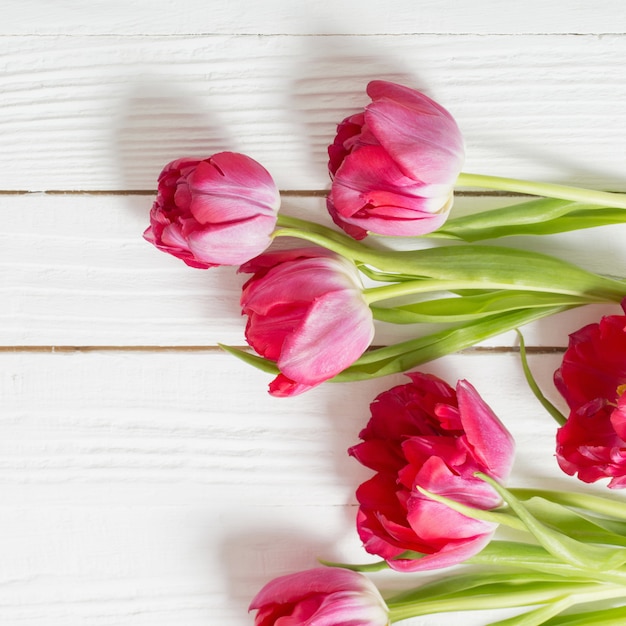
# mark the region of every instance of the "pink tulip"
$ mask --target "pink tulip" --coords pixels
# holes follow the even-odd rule
[[[169,163],[159,176],[157,197],[150,212],[150,225],[144,233],[144,238],[161,250],[181,259],[189,266],[203,269],[220,265],[240,265],[264,251],[270,244],[280,202],[279,193],[269,173],[258,163],[245,155],[231,152],[222,152],[205,159],[183,158]]]
[[[360,506],[357,521],[358,531],[367,551],[380,556],[394,569],[408,571],[427,570],[455,565],[479,552],[489,541],[495,528],[493,524],[472,519],[420,493],[418,487],[478,509],[490,509],[500,505],[500,498],[492,487],[474,475],[482,472],[501,482],[507,478],[512,465],[514,448],[512,437],[468,381],[459,381],[455,390],[434,375],[410,373],[411,383],[397,386],[380,394],[371,405],[372,418],[360,435],[363,442],[351,448],[348,452],[366,466],[376,471],[375,476],[361,485],[356,493]],[[398,558],[408,550],[424,555],[419,558]]]
[[[379,80],[368,83],[367,92],[372,101],[363,112],[346,118],[339,126],[334,142],[329,148],[329,169],[333,183],[326,203],[334,221],[349,234],[358,239],[365,237],[368,231],[383,235],[414,236],[432,232],[445,222],[453,201],[453,187],[464,162],[463,140],[456,122],[444,108],[420,92],[394,83]]]
[[[385,626],[389,624],[388,611],[384,601],[377,589],[369,579],[359,573],[347,569],[319,567],[314,569],[280,577],[267,584],[256,596],[250,604],[250,610],[258,610],[255,620],[255,626]]]
[[[243,286],[241,301],[243,313],[248,316],[245,339],[262,356],[277,363],[280,373],[270,386],[270,393],[275,396],[292,396],[303,392],[334,376],[353,363],[369,346],[374,334],[373,316],[362,294],[362,287],[358,272],[351,262],[322,248],[307,248],[262,254],[241,267],[241,271],[254,274]]]

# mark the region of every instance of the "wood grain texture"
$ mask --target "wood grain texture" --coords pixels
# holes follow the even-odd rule
[[[204,156],[226,149],[244,152],[266,165],[282,189],[323,189],[327,185],[326,150],[339,120],[366,104],[365,85],[371,78],[388,78],[423,89],[447,107],[457,119],[467,143],[467,171],[624,190],[626,118],[624,108],[626,36],[470,36],[236,36],[109,36],[9,37],[2,39],[0,87],[4,96],[0,116],[0,190],[94,190],[151,189],[163,163],[187,154]]]
[[[199,1],[7,0],[0,25],[0,365],[0,625],[12,626],[247,626],[254,622],[246,607],[257,590],[271,578],[316,565],[318,557],[357,562],[368,560],[355,533],[355,487],[370,475],[346,454],[369,415],[368,405],[377,393],[406,379],[401,375],[354,384],[325,384],[297,398],[277,401],[266,393],[270,377],[218,350],[217,341],[242,346],[244,323],[237,306],[243,277],[230,267],[198,272],[142,241],[159,172],[165,163],[184,155],[204,156],[226,149],[244,152],[265,164],[283,191],[283,211],[329,224],[321,192],[327,189],[326,150],[339,120],[366,105],[365,84],[379,77],[420,88],[446,106],[457,119],[466,139],[468,171],[625,190],[626,5],[621,0],[506,3],[499,0],[395,0],[385,3],[344,0],[308,2],[225,0]],[[603,493],[603,485],[585,486],[559,472],[553,456],[555,427],[525,386],[512,333],[485,343],[485,349],[443,358],[423,368],[450,381],[469,378],[513,433],[518,447],[512,485],[553,487]],[[556,254],[598,272],[626,275],[626,226],[541,238],[508,240],[508,244]],[[526,328],[526,340],[534,348],[563,347],[570,331],[619,308],[589,307]],[[492,612],[423,617],[405,622],[409,626],[481,626],[511,613]],[[550,381],[561,354],[548,350],[530,357],[532,369],[550,399],[563,408]],[[454,210],[461,213],[518,201],[512,197],[459,197]],[[380,326],[375,341],[386,344],[418,331]],[[384,590],[406,586],[403,576],[376,575]]]
[[[142,239],[153,195],[26,194],[22,195],[0,195],[0,210],[13,217],[3,225],[0,253],[0,346],[215,346],[218,342],[243,345],[245,319],[240,315],[239,296],[245,276],[236,273],[236,268],[220,267],[205,271],[192,269],[177,259],[160,252]],[[626,224],[542,238],[516,238],[506,244],[553,254],[595,272],[626,275],[626,251],[622,245],[626,232]],[[568,333],[606,312],[619,310],[618,305],[588,307],[528,326],[529,345],[566,346]],[[284,196],[281,211],[330,225],[323,198]],[[375,343],[395,342],[425,332],[422,325],[406,327],[380,323]],[[520,199],[460,197],[454,210],[459,214],[516,202]],[[421,245],[414,240],[372,239],[372,245],[404,247]],[[486,345],[511,347],[517,344],[511,332],[489,341]]]
[[[479,3],[464,3],[453,0],[393,0],[383,5],[353,0],[319,0],[314,3],[267,0],[262,3],[251,3],[244,0],[212,0],[210,6],[197,2],[177,3],[170,0],[136,0],[130,3],[119,0],[96,0],[87,5],[77,0],[24,0],[20,2],[10,0],[5,8],[0,34],[185,34],[189,33],[264,34],[393,34],[508,33],[608,33],[623,32],[625,12],[623,3],[618,0],[602,0],[593,4],[582,0],[556,0],[550,3],[529,0],[523,4],[493,0],[483,0]]]
[[[401,375],[371,382],[327,385],[290,400],[273,399],[265,392],[268,377],[223,354],[58,353],[34,354],[0,353],[0,395],[3,399],[0,450],[0,485],[3,531],[0,535],[0,623],[35,626],[101,624],[129,626],[182,623],[189,626],[211,623],[239,625],[251,623],[245,612],[250,598],[270,577],[313,566],[317,557],[363,562],[369,559],[356,538],[354,489],[370,474],[345,454],[369,416],[368,405],[377,393],[406,379]],[[524,383],[516,354],[451,356],[424,368],[451,381],[467,376],[516,436],[518,451],[513,475],[516,486],[579,488],[598,493],[602,487],[583,487],[559,473],[553,458],[555,425],[537,404]],[[559,355],[531,357],[531,365],[549,397],[558,402],[549,380]],[[407,584],[404,578],[382,577],[386,589]],[[430,618],[407,624],[444,625],[446,620]],[[467,624],[479,625],[485,622],[470,616]]]

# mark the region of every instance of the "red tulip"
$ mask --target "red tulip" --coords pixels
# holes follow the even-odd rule
[[[144,238],[161,250],[181,259],[189,266],[203,269],[220,265],[240,265],[264,251],[270,244],[280,202],[279,193],[269,173],[257,162],[243,154],[222,152],[205,159],[183,158],[169,163],[159,176],[157,197],[150,212],[150,226],[144,233]]]
[[[270,394],[277,396],[292,396],[303,392],[334,376],[353,363],[370,345],[374,332],[372,312],[364,298],[359,273],[351,262],[322,248],[302,249],[265,253],[242,266],[240,271],[254,274],[243,286],[241,301],[243,313],[248,316],[246,331],[247,342],[262,356],[276,363],[281,372],[270,386]]]
[[[387,626],[389,621],[387,608],[383,599],[373,583],[362,574],[347,569],[321,567],[277,578],[266,585],[256,596],[250,604],[250,610],[258,610],[255,620],[255,626]]]
[[[570,412],[566,424],[560,428],[557,434],[557,459],[560,466],[567,474],[573,475],[577,474],[579,479],[588,483],[607,477],[611,479],[608,486],[612,488],[626,488],[626,380],[626,315],[604,316],[599,323],[589,324],[570,335],[569,345],[564,355],[561,366],[555,373],[555,384],[569,406]],[[626,299],[622,305],[626,309]]]
[[[445,222],[453,201],[453,187],[464,162],[463,140],[456,122],[444,108],[420,92],[397,84],[378,80],[368,83],[367,92],[372,101],[363,112],[346,118],[339,126],[334,142],[329,148],[329,169],[333,182],[327,201],[328,210],[336,223],[357,240],[365,237],[368,231],[383,235],[413,236],[432,232]]]
[[[381,393],[371,405],[372,417],[360,436],[363,441],[348,451],[363,464],[376,471],[375,476],[360,486],[356,494],[360,505],[357,521],[358,531],[367,551],[380,556],[394,569],[409,571],[434,569],[457,564],[481,550],[489,540],[495,528],[493,524],[469,518],[419,492],[418,487],[478,509],[492,509],[501,503],[494,489],[474,475],[480,471],[499,481],[507,479],[513,460],[514,446],[512,437],[468,381],[459,381],[455,390],[434,375],[410,373],[411,382]],[[399,557],[408,550],[424,555],[419,558]]]

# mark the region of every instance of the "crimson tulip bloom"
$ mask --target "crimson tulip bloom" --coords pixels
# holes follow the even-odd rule
[[[381,393],[371,405],[372,417],[360,435],[363,442],[349,449],[349,453],[366,466],[376,471],[375,476],[361,485],[356,492],[360,506],[357,521],[358,532],[368,552],[379,555],[394,569],[406,571],[428,570],[457,564],[479,552],[488,542],[495,528],[494,524],[469,518],[420,493],[417,487],[479,509],[492,509],[501,503],[494,489],[474,475],[480,471],[501,482],[506,480],[512,466],[514,447],[512,437],[468,381],[459,381],[455,390],[442,380],[430,374],[410,373],[411,382]],[[407,551],[419,552],[421,558],[400,556]]]
[[[358,239],[365,237],[368,231],[383,235],[413,236],[432,232],[445,222],[453,201],[453,187],[464,162],[463,138],[453,117],[441,106],[420,92],[394,83],[377,80],[368,83],[367,92],[372,101],[363,112],[350,116],[339,124],[336,137],[329,149],[329,170],[333,183],[327,199],[327,207],[334,221],[349,234]]]
[[[374,335],[373,315],[364,298],[359,274],[353,263],[322,248],[300,249],[265,253],[243,265],[240,271],[254,274],[243,286],[241,301],[242,311],[248,318],[246,329],[246,341],[262,356],[277,363],[280,373],[270,385],[270,393],[275,396],[292,396],[303,392],[334,376],[353,363],[368,348]]]
[[[557,432],[557,459],[560,467],[569,475],[577,475],[581,481],[589,483],[602,478],[610,478],[609,488],[626,488],[626,386],[626,315],[612,315],[603,317],[600,322],[587,325],[570,335],[569,344],[560,367],[555,373],[554,379],[557,388],[568,404],[570,411],[567,421]],[[626,312],[626,299],[622,304]]]
[[[189,266],[203,269],[220,265],[239,265],[258,255],[270,245],[280,203],[279,193],[271,176],[258,162],[240,153],[221,152],[206,159],[184,158],[169,163],[159,176],[157,197],[150,212],[150,225],[144,233],[144,238],[161,250],[181,259]]]
[[[258,610],[255,620],[255,626],[353,626],[385,626],[389,624],[388,611],[384,601],[377,589],[370,580],[362,574],[347,569],[319,567],[275,579],[266,585],[251,602],[249,610]]]

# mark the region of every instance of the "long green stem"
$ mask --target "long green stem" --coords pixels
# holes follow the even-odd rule
[[[516,589],[512,587],[507,590],[503,588],[498,589],[499,593],[485,594],[480,591],[474,595],[468,595],[464,597],[456,597],[435,599],[431,601],[399,603],[400,604],[388,603],[392,623],[422,615],[445,612],[519,607],[558,601],[560,612],[575,604],[626,597],[626,588],[621,585],[591,583],[587,585],[579,583],[566,582],[561,585],[550,586],[544,584]]]
[[[476,174],[462,172],[458,178],[455,185],[462,187],[474,187],[515,192],[520,193],[600,205],[607,207],[626,208],[626,194],[615,193],[555,184]]]
[[[291,228],[282,228],[274,231],[274,237],[289,236],[303,239],[324,247],[348,258],[358,264],[365,263],[385,272],[397,273],[404,277],[409,276],[419,279],[446,280],[466,284],[472,283],[475,289],[488,289],[495,285],[499,288],[504,285],[517,290],[562,293],[592,297],[594,302],[598,300],[620,302],[626,294],[626,281],[614,280],[588,272],[572,264],[551,256],[512,248],[470,244],[459,246],[447,246],[408,251],[385,251],[375,250],[351,239],[339,241],[318,233]]]

